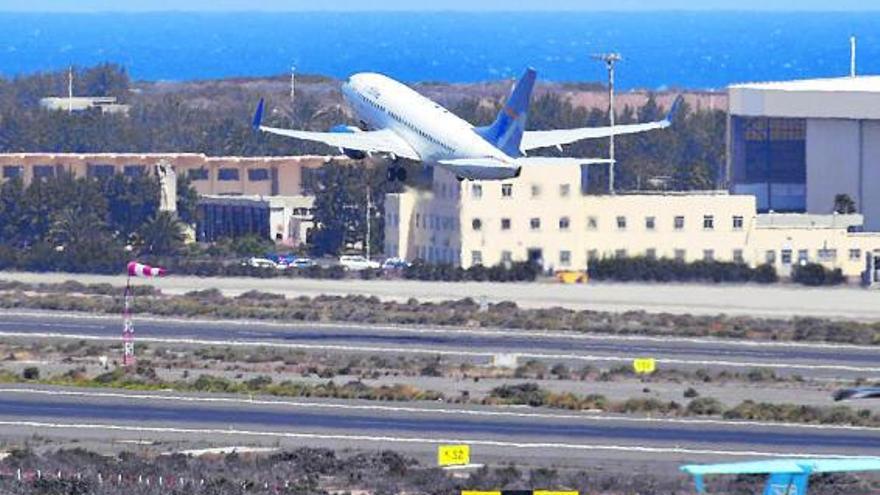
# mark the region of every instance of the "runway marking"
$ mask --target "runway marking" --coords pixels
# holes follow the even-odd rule
[[[473,409],[375,405],[363,404],[349,404],[303,401],[295,401],[226,397],[207,397],[134,393],[36,389],[32,388],[0,388],[0,393],[14,393],[40,395],[103,398],[116,398],[157,401],[201,403],[217,403],[280,406],[317,409],[416,413],[481,417],[502,417],[544,419],[571,419],[598,422],[619,422],[655,424],[667,423],[671,424],[724,426],[857,431],[874,433],[880,432],[880,428],[865,426],[749,421],[741,421],[710,419],[642,417],[632,417],[596,414],[547,413],[535,412],[499,411]]]
[[[847,459],[862,459],[874,457],[839,454],[797,453],[701,449],[677,447],[659,447],[640,445],[576,444],[567,443],[537,442],[532,443],[460,438],[437,438],[328,434],[267,431],[236,429],[156,427],[92,423],[55,423],[31,421],[0,421],[0,426],[26,427],[56,429],[105,430],[138,433],[156,433],[202,435],[227,435],[316,440],[324,440],[418,444],[426,444],[430,445],[455,443],[479,446],[526,449],[559,449],[585,451],[605,451],[699,455],[764,457],[813,458],[817,457]]]
[[[138,341],[146,343],[247,347],[259,347],[365,353],[402,354],[422,354],[448,356],[489,357],[495,356],[496,352],[399,347],[364,346],[332,344],[315,344],[280,342],[233,340],[213,340],[189,338],[151,337],[138,336]],[[842,371],[864,373],[880,373],[880,367],[864,367],[844,365],[760,362],[715,360],[693,360],[673,358],[658,358],[655,362],[663,364],[724,367]],[[632,357],[623,357],[581,354],[555,354],[524,352],[515,352],[518,356],[534,359],[632,363]],[[50,332],[12,332],[0,331],[0,336],[13,337],[41,338],[50,339],[56,338],[99,341],[118,340],[116,336],[79,334],[70,334]]]
[[[464,328],[433,326],[410,326],[390,324],[356,324],[348,322],[304,322],[300,321],[284,322],[257,320],[194,319],[148,315],[138,315],[138,320],[188,325],[195,324],[207,325],[260,326],[278,328],[319,328],[360,330],[381,330],[417,334],[454,334],[501,337],[554,338],[565,340],[609,340],[669,343],[681,342],[702,345],[714,345],[736,347],[762,347],[801,348],[827,350],[856,350],[880,353],[880,346],[833,343],[732,339],[705,337],[694,337],[643,335],[625,335],[601,333],[587,333],[574,330],[569,331],[486,328]],[[94,319],[117,321],[119,317],[108,315],[97,315],[65,312],[11,311],[0,311],[0,313],[13,316]]]

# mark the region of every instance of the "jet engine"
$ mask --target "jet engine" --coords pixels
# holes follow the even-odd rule
[[[329,130],[329,132],[336,133],[358,133],[363,131],[359,128],[355,126],[341,124],[333,126]],[[344,148],[340,148],[341,152],[350,158],[358,160],[364,159],[367,156],[365,152],[359,150],[355,150]]]

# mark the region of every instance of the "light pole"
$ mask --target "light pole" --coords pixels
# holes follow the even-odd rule
[[[609,109],[609,124],[611,128],[611,133],[609,137],[609,193],[615,194],[615,162],[614,133],[615,118],[614,105],[614,70],[616,62],[621,60],[621,54],[614,52],[592,55],[592,59],[602,61],[606,66],[608,73]]]

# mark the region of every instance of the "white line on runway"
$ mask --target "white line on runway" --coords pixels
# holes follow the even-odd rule
[[[435,349],[426,348],[366,346],[255,341],[225,340],[212,340],[188,338],[138,337],[138,341],[151,343],[220,346],[251,347],[266,347],[344,352],[398,354],[418,354],[477,357],[493,357],[496,352]],[[699,366],[724,367],[842,371],[864,373],[880,373],[880,367],[864,367],[844,365],[737,361],[719,360],[692,360],[673,358],[656,358],[657,364],[674,364]],[[634,356],[626,357],[605,356],[584,354],[555,354],[520,352],[514,352],[519,356],[533,359],[631,363]],[[10,332],[0,331],[0,336],[54,339],[55,338],[100,341],[116,340],[115,337],[103,335],[69,334],[50,332]]]
[[[705,337],[685,337],[670,335],[625,335],[602,333],[588,333],[576,330],[567,331],[488,328],[471,328],[416,326],[338,322],[282,322],[258,320],[201,319],[195,318],[164,317],[148,315],[138,315],[138,320],[187,325],[197,324],[205,325],[254,326],[278,328],[316,328],[356,330],[365,333],[371,330],[381,330],[395,332],[417,334],[450,334],[501,337],[551,338],[569,340],[603,340],[636,341],[667,343],[685,343],[737,347],[761,347],[799,348],[825,350],[854,350],[880,353],[880,346],[815,342],[771,341]],[[66,312],[16,311],[0,311],[0,313],[12,316],[93,319],[117,321],[118,316],[85,314]]]
[[[872,457],[836,454],[800,453],[699,449],[676,447],[660,447],[637,445],[622,445],[551,443],[532,443],[460,438],[430,438],[303,433],[232,429],[156,427],[82,423],[54,423],[31,421],[0,421],[0,426],[65,429],[124,431],[143,434],[148,433],[186,434],[195,435],[231,435],[299,439],[397,443],[417,444],[467,444],[473,446],[480,446],[525,449],[560,449],[584,451],[608,451],[673,454],[731,456],[805,458],[825,457],[845,459],[859,459]]]
[[[656,424],[712,425],[717,426],[781,428],[860,431],[872,433],[880,432],[880,428],[863,426],[795,423],[682,418],[634,417],[594,414],[548,413],[533,412],[499,411],[474,409],[350,404],[303,401],[270,400],[249,398],[184,396],[180,395],[62,390],[24,388],[0,388],[0,393],[14,393],[53,396],[100,398],[177,402],[261,405],[337,410],[396,412],[469,416],[476,417],[504,417],[546,419],[572,419],[597,422],[622,422]]]

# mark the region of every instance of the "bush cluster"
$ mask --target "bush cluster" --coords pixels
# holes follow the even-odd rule
[[[793,282],[809,286],[838,285],[847,281],[840,268],[828,269],[822,265],[817,263],[807,263],[802,265],[797,265],[792,268],[791,278]]]
[[[588,271],[590,278],[596,280],[682,282],[745,282],[772,283],[778,280],[775,268],[771,265],[762,265],[756,268],[752,268],[743,263],[708,261],[685,262],[663,258],[659,259],[643,257],[616,257],[594,260],[590,262]]]

